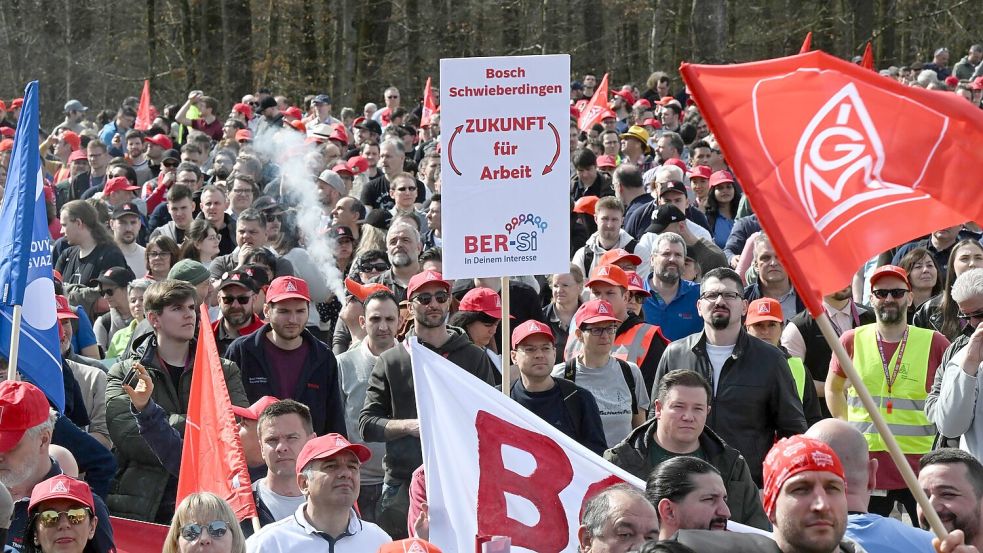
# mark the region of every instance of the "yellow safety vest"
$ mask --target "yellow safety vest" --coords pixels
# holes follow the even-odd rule
[[[801,401],[803,400],[806,381],[806,371],[802,359],[797,357],[788,357],[788,363],[795,382],[798,395]]]
[[[853,360],[862,380],[872,396],[889,428],[895,436],[903,453],[908,454],[922,454],[931,451],[937,428],[927,418],[924,413],[929,356],[934,332],[909,325],[907,342],[898,375],[889,394],[882,363],[876,340],[876,324],[869,324],[857,328],[854,335]],[[847,393],[848,421],[863,433],[871,451],[886,451],[886,446],[852,386]],[[888,363],[888,370],[893,375],[898,352],[896,350]],[[889,399],[893,405],[889,414],[887,406]]]

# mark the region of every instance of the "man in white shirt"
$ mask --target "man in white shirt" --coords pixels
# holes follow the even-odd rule
[[[267,526],[246,541],[247,553],[283,553],[295,551],[345,553],[376,551],[382,545],[391,541],[391,537],[375,524],[361,520],[353,508],[359,492],[361,464],[370,460],[371,452],[366,446],[351,443],[339,434],[332,433],[310,440],[302,449],[296,461],[296,482],[305,500],[291,516]]]
[[[128,266],[135,275],[143,275],[147,273],[145,254],[145,248],[136,242],[141,229],[142,220],[140,211],[137,205],[133,203],[124,203],[113,211],[110,223],[110,227],[113,233],[114,241],[123,254]]]

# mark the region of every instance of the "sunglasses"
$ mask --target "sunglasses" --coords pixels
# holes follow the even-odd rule
[[[228,525],[225,521],[219,520],[215,520],[206,525],[202,525],[194,523],[184,525],[181,529],[181,537],[190,542],[194,542],[198,540],[205,530],[212,539],[220,539],[225,536],[229,529]]]
[[[179,164],[180,163],[174,162],[163,162],[162,165],[167,168],[176,168]]]
[[[234,302],[238,302],[240,305],[244,305],[248,303],[252,296],[245,295],[247,296],[223,296],[219,299],[226,305],[230,305]]]
[[[111,296],[115,293],[116,289],[114,288],[104,288],[99,290],[99,294],[103,297],[107,297]]]
[[[377,263],[364,263],[359,266],[359,271],[364,272],[382,272],[387,270],[390,268],[388,264],[383,262]]]
[[[446,304],[450,297],[449,293],[441,291],[434,294],[430,293],[422,293],[415,296],[412,300],[424,305],[428,305],[435,299],[440,304]]]
[[[394,188],[395,191],[400,192],[415,191],[417,187],[413,186],[415,187],[402,187]]]
[[[282,214],[278,213],[264,213],[264,217],[267,223],[278,221],[282,221]]]
[[[895,299],[900,299],[904,297],[908,293],[908,289],[875,289],[877,290],[872,290],[871,294],[880,299],[885,299],[889,296]]]
[[[88,508],[82,507],[71,509],[64,511],[46,510],[38,513],[38,519],[43,527],[50,528],[56,526],[59,522],[62,515],[66,516],[71,525],[78,525],[84,522],[91,513]]]

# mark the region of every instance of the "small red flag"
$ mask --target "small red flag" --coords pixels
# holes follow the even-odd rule
[[[153,117],[151,111],[150,91],[149,80],[145,80],[137,112],[137,117],[134,126],[135,129],[140,130],[145,130],[149,129],[153,121]]]
[[[865,48],[860,65],[860,66],[873,71],[875,70],[874,66],[874,62],[872,49],[872,45],[870,41],[868,41]]]
[[[934,230],[972,220],[983,220],[983,199],[975,187],[966,186],[966,176],[976,174],[983,165],[983,150],[973,146],[983,142],[983,112],[955,95],[909,87],[819,51],[784,58],[725,66],[682,64],[681,73],[744,190],[794,284],[813,316],[822,313],[821,297],[845,287],[859,266],[876,254]]]
[[[578,122],[578,127],[581,131],[585,132],[604,118],[608,116],[614,117],[615,115],[609,107],[608,100],[608,75],[605,73],[600,84],[596,89],[593,95],[585,107],[581,110]]]
[[[809,31],[806,36],[803,42],[799,53],[806,53],[811,51],[812,33],[813,32]]]
[[[420,125],[423,127],[429,126],[431,117],[437,110],[433,94],[431,82],[431,77],[428,77],[426,83],[423,98],[423,106]]]
[[[212,492],[228,502],[239,520],[257,516],[248,469],[231,406],[231,402],[208,315],[207,306],[201,305],[201,317],[190,394],[176,500],[178,504],[189,494],[202,491]]]

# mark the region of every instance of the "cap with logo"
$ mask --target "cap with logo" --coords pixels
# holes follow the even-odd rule
[[[774,298],[764,297],[753,301],[748,305],[745,325],[748,326],[761,322],[772,321],[782,323],[784,322],[783,314],[781,304]]]
[[[310,294],[308,286],[304,279],[294,276],[282,276],[274,279],[270,284],[269,288],[266,293],[267,302],[274,303],[290,299],[301,299],[310,302]]]
[[[247,407],[244,407],[233,405],[232,410],[234,414],[244,419],[251,420],[258,420],[260,416],[265,409],[280,400],[273,396],[263,396],[251,405]]]
[[[591,275],[585,286],[589,288],[593,285],[601,283],[619,287],[627,289],[629,284],[627,275],[625,271],[616,265],[598,265],[591,270]]]
[[[721,184],[728,183],[732,184],[736,182],[733,176],[729,171],[723,170],[719,170],[712,174],[709,180],[709,185],[711,188]]]
[[[540,335],[548,338],[553,342],[554,336],[549,326],[535,320],[531,319],[515,327],[513,331],[511,339],[511,345],[514,348],[527,338],[536,335]]]
[[[345,284],[346,288],[358,301],[363,302],[372,294],[378,292],[386,292],[393,293],[390,289],[384,285],[379,283],[374,283],[362,284],[350,278],[345,278]]]
[[[660,197],[664,197],[670,192],[682,194],[683,196],[687,195],[687,191],[686,187],[684,183],[680,181],[671,180],[661,184]]]
[[[345,450],[353,452],[362,464],[366,462],[371,458],[371,452],[368,447],[360,444],[353,444],[339,434],[331,433],[313,439],[307,442],[301,451],[296,462],[296,469],[299,474],[307,464],[314,460],[329,458]]]
[[[216,290],[221,290],[229,286],[240,286],[254,293],[258,292],[259,288],[254,280],[249,274],[242,270],[236,270],[224,273]]]
[[[50,409],[48,400],[41,390],[29,382],[8,380],[0,383],[0,452],[7,452],[17,445],[27,430],[48,420]]]
[[[111,216],[112,219],[119,219],[124,216],[129,215],[133,215],[139,217],[143,216],[139,208],[135,203],[127,202],[114,209]]]
[[[870,277],[870,285],[872,286],[881,279],[888,276],[893,276],[899,278],[904,281],[910,291],[910,283],[908,273],[901,267],[893,265],[884,265],[875,270]]]
[[[97,283],[106,286],[112,286],[124,288],[136,278],[132,270],[127,267],[117,266],[107,270],[92,280],[89,284]]]
[[[687,220],[685,215],[677,206],[670,204],[665,204],[660,206],[653,214],[651,225],[648,227],[647,232],[652,232],[658,234],[664,232],[667,227],[671,224]]]
[[[652,295],[650,291],[646,289],[644,281],[640,275],[633,271],[627,271],[626,274],[628,278],[628,291],[634,294],[641,294],[649,297]]]
[[[475,312],[480,312],[497,319],[502,319],[502,303],[499,294],[490,288],[480,287],[476,287],[466,293],[462,298],[458,307],[458,311]]]
[[[72,308],[67,297],[60,295],[55,295],[56,303],[56,315],[59,320],[70,319],[78,319],[79,317]]]
[[[328,235],[333,239],[337,241],[344,240],[348,240],[354,242],[355,240],[353,232],[349,227],[342,225],[336,225],[328,228]]]
[[[422,287],[431,283],[436,284],[448,291],[451,289],[451,283],[443,278],[442,274],[436,271],[428,270],[414,275],[410,280],[407,287],[406,297],[411,300],[415,292]]]
[[[620,320],[614,316],[613,308],[609,302],[602,300],[591,300],[581,305],[575,314],[574,319],[576,328],[581,328],[586,324],[592,324],[606,322],[620,322]]]
[[[119,176],[108,179],[105,184],[103,190],[103,195],[106,196],[114,192],[121,191],[134,191],[139,190],[139,187],[131,185],[128,179],[122,176]]]
[[[696,166],[689,170],[689,174],[691,179],[696,178],[708,179],[712,176],[713,172],[711,167],[703,165],[699,165],[701,166]]]
[[[360,174],[366,172],[368,169],[368,160],[361,155],[357,155],[350,158],[346,163],[355,174]]]
[[[92,512],[96,511],[92,492],[90,487],[87,483],[64,474],[59,474],[35,485],[32,491],[28,508],[30,513],[38,504],[48,500],[61,499],[74,500],[89,508]]]
[[[642,265],[642,260],[640,256],[633,254],[622,248],[615,248],[604,253],[599,259],[599,265],[615,265],[621,262],[626,262],[636,266]]]
[[[443,553],[436,545],[419,538],[409,538],[384,544],[374,553]]]

